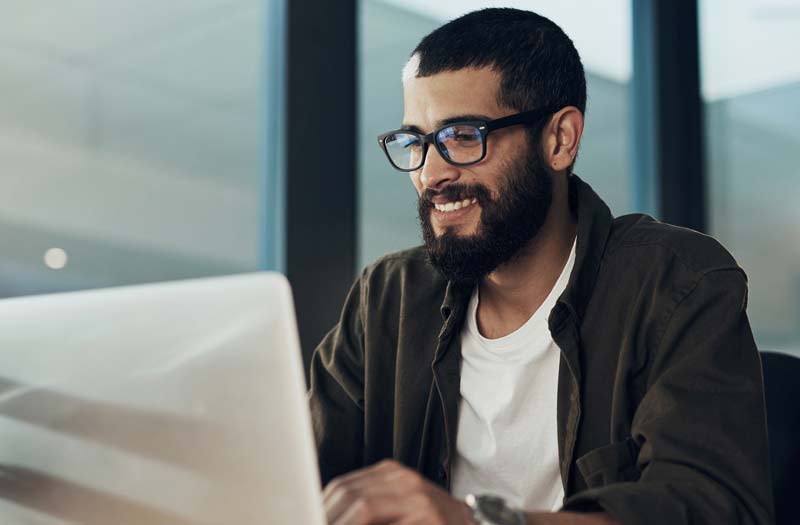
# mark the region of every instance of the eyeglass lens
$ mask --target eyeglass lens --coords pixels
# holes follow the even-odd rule
[[[466,164],[479,161],[483,154],[483,138],[479,129],[472,125],[461,124],[445,127],[438,131],[434,139],[441,154],[448,161],[459,164]],[[405,170],[412,170],[420,168],[423,162],[423,142],[417,134],[399,132],[385,137],[386,150],[392,162],[399,168]]]
[[[387,136],[384,141],[387,153],[392,162],[397,168],[405,170],[415,169],[422,164],[423,148],[423,143],[417,135],[399,132]]]

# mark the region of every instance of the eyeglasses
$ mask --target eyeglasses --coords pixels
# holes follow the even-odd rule
[[[533,123],[555,112],[551,109],[544,108],[536,110],[527,111],[488,121],[467,121],[448,124],[426,135],[408,130],[389,131],[378,136],[379,145],[394,168],[404,172],[415,171],[424,165],[428,149],[428,145],[432,143],[443,159],[451,165],[466,166],[476,164],[485,158],[487,150],[486,144],[489,133],[495,130],[526,123]]]

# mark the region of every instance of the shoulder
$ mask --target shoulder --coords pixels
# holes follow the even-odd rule
[[[735,270],[743,273],[735,259],[727,249],[715,238],[691,229],[664,223],[644,214],[632,214],[619,217],[613,220],[606,250],[607,257],[617,261],[624,259],[629,261],[642,263],[656,270],[668,267],[675,271],[696,279],[708,273],[720,270]]]
[[[425,271],[428,269],[433,270],[430,266],[427,260],[427,255],[424,246],[420,245],[415,247],[383,255],[365,268],[364,274],[371,277],[402,273]]]
[[[363,274],[364,280],[370,283],[394,282],[414,279],[421,284],[426,283],[431,284],[439,278],[439,274],[429,263],[424,245],[384,255],[365,268]]]
[[[447,282],[441,275],[430,263],[424,245],[412,248],[382,256],[364,269],[361,279],[363,291],[373,299],[383,299],[394,298],[398,300],[404,297],[433,294],[440,295],[447,286]]]

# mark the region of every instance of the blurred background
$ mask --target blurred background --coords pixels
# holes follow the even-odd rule
[[[604,197],[615,215],[642,212],[714,235],[738,260],[750,279],[749,314],[759,348],[800,354],[800,167],[800,62],[796,58],[800,21],[800,0],[703,0],[667,3],[656,0],[537,0],[504,2],[396,0],[126,0],[104,1],[2,0],[0,40],[0,297],[5,297],[264,270],[286,272],[293,285],[304,351],[308,354],[336,320],[346,292],[359,270],[382,254],[420,244],[415,195],[406,175],[391,169],[376,145],[375,135],[398,126],[402,113],[400,71],[418,41],[438,25],[470,10],[497,4],[533,10],[554,19],[573,39],[586,67],[589,95],[586,129],[576,172]]]

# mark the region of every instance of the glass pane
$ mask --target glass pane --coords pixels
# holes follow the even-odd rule
[[[705,106],[707,161],[709,174],[711,232],[731,251],[748,275],[750,289],[748,311],[758,345],[763,350],[780,350],[800,354],[800,207],[800,169],[797,162],[797,152],[800,148],[800,61],[796,60],[797,36],[800,32],[800,6],[796,2],[739,0],[702,0],[700,6],[703,94]]]
[[[360,0],[360,64],[359,217],[359,265],[367,265],[383,254],[420,244],[421,239],[416,210],[416,195],[407,175],[393,170],[375,144],[375,135],[399,126],[402,116],[402,94],[401,71],[412,50],[425,35],[448,20],[487,4],[476,0],[430,2],[426,0]],[[532,9],[558,23],[573,40],[582,58],[586,72],[589,97],[584,135],[575,171],[595,188],[616,214],[628,213],[634,209],[628,147],[629,123],[628,95],[631,73],[631,12],[629,1],[616,0],[599,3],[588,3],[578,0],[504,2],[504,6]]]
[[[232,4],[218,0],[141,1],[113,2],[86,0],[66,10],[59,1],[13,2],[0,19],[4,44],[0,49],[0,155],[3,159],[3,175],[0,184],[0,297],[256,270],[269,258],[264,243],[263,211],[267,106],[265,102],[265,32],[270,16],[261,0],[248,0]]]

